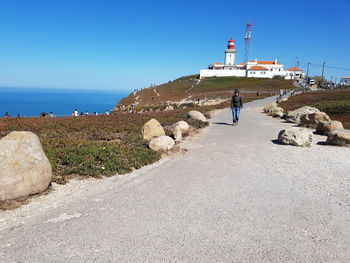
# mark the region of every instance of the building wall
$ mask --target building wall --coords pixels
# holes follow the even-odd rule
[[[285,72],[283,71],[277,71],[261,70],[248,70],[248,72],[247,77],[258,78],[272,78],[276,75],[283,76],[285,76]]]
[[[201,71],[200,69],[200,78],[211,77],[223,77],[230,76],[245,77],[246,73],[246,71],[244,70],[217,70],[213,69],[213,70],[206,69],[202,69]]]
[[[299,79],[303,77],[304,76],[303,72],[287,71],[285,71],[285,79]],[[297,74],[296,78],[295,76],[294,78],[294,74]]]
[[[344,85],[350,85],[350,79],[342,78],[341,81],[341,83],[344,83]]]

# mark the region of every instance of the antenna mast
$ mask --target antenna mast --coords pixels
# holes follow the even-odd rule
[[[247,64],[248,60],[249,52],[249,48],[250,44],[252,23],[250,23],[250,22],[246,24],[246,31],[244,39],[245,39],[245,58],[244,62],[246,62]]]

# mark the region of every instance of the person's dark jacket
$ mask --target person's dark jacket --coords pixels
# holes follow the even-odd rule
[[[236,108],[238,107],[243,108],[243,106],[242,97],[240,96],[234,96],[236,95],[232,96],[231,104],[231,108]]]

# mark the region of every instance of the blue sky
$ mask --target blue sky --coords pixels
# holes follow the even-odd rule
[[[159,84],[181,76],[197,73],[209,64],[216,61],[223,62],[227,41],[231,35],[236,42],[237,62],[243,61],[244,55],[244,36],[245,24],[249,21],[253,21],[253,28],[249,59],[272,60],[276,58],[287,67],[294,66],[297,56],[301,62],[321,64],[325,61],[327,66],[350,68],[350,0],[316,1],[297,0],[291,1],[278,0],[254,1],[217,0],[185,1],[145,1],[87,0],[0,0],[0,87],[30,87],[127,90],[144,87],[151,84]],[[325,69],[326,78],[335,77],[350,76],[350,70]],[[321,67],[311,66],[310,74],[321,75]],[[301,68],[306,69],[305,64],[301,64]]]

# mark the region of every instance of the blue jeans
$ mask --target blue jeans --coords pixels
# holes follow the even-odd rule
[[[233,123],[237,123],[239,119],[240,109],[240,107],[234,107],[233,109],[232,107],[233,122]]]

